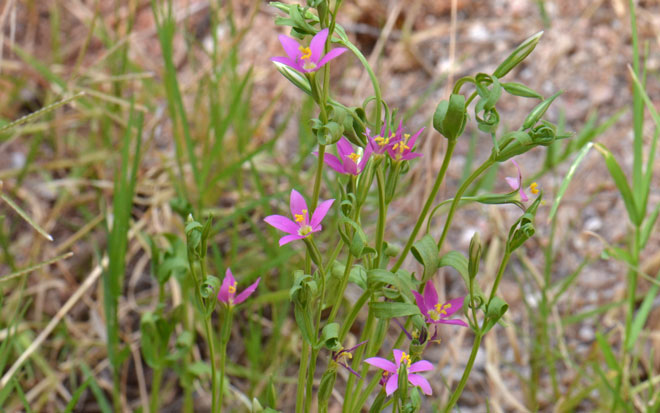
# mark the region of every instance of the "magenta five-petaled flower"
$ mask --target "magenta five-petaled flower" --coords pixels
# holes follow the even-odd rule
[[[237,283],[230,269],[228,267],[217,297],[218,300],[229,306],[240,304],[248,298],[255,291],[258,286],[260,281],[260,277],[252,284],[245,289],[240,294],[236,295],[237,289]]]
[[[312,212],[311,217],[305,200],[300,193],[292,189],[290,197],[290,209],[293,220],[281,215],[270,215],[263,220],[272,226],[289,234],[283,237],[279,241],[279,245],[282,246],[292,241],[306,238],[312,233],[321,231],[322,227],[321,222],[334,202],[334,199],[327,200],[322,202],[317,206],[316,210]]]
[[[387,152],[393,160],[410,160],[422,156],[422,154],[413,151],[416,141],[418,137],[425,128],[422,128],[412,135],[404,133],[402,123],[400,123],[396,131],[387,133],[384,127],[380,135],[374,137],[370,136],[371,131],[367,130],[368,145],[367,146],[374,154],[381,155]]]
[[[279,39],[284,49],[287,56],[279,56],[271,58],[271,61],[283,64],[301,72],[306,73],[315,72],[331,60],[337,57],[346,51],[346,48],[335,48],[331,50],[323,56],[326,41],[328,36],[329,31],[327,28],[320,31],[313,37],[309,46],[307,47],[301,45],[294,39],[285,35],[280,35]]]
[[[368,145],[360,155],[359,150],[355,150],[348,140],[343,137],[337,142],[337,151],[339,158],[331,154],[324,154],[324,163],[337,172],[344,174],[359,175],[363,170],[371,154],[371,149]],[[319,155],[316,151],[314,154]]]
[[[505,179],[508,184],[514,191],[518,191],[520,195],[521,201],[526,202],[529,200],[523,189],[522,176],[521,170],[518,164],[515,160],[511,159],[511,162],[515,165],[518,174],[517,178],[515,177],[505,177]]]
[[[411,291],[415,297],[417,305],[420,311],[425,318],[427,323],[434,324],[450,324],[454,325],[469,326],[464,321],[457,319],[448,319],[462,308],[464,297],[456,298],[441,304],[438,300],[438,295],[433,283],[429,281],[425,287],[423,296],[416,291]]]
[[[419,386],[426,395],[432,395],[432,389],[429,382],[423,377],[415,373],[425,371],[429,371],[433,369],[433,365],[428,361],[422,360],[412,363],[410,355],[398,349],[393,350],[395,362],[379,357],[366,358],[365,363],[369,364],[384,370],[388,377],[385,386],[386,394],[389,396],[398,389],[399,370],[402,365],[406,368],[409,383],[415,386]]]

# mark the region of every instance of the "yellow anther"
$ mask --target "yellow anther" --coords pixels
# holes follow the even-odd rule
[[[374,140],[380,147],[384,146],[388,144],[391,138],[386,138],[379,136],[377,136]]]
[[[295,214],[295,221],[299,223],[304,221],[304,215],[300,214]]]
[[[400,364],[401,364],[405,363],[408,368],[411,366],[411,359],[410,357],[407,353],[403,352],[401,357]]]
[[[228,291],[231,294],[235,294],[236,292],[236,283],[234,283],[230,285],[229,284]]]
[[[361,156],[355,153],[351,153],[348,157],[355,163],[357,163],[360,157]]]
[[[534,182],[530,185],[530,189],[533,194],[537,194],[539,193],[538,184],[535,182]]]
[[[311,57],[311,49],[308,47],[299,46],[299,50],[302,54],[300,58],[304,60],[310,59]]]

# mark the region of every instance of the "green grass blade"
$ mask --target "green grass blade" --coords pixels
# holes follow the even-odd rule
[[[649,314],[652,309],[653,303],[660,288],[660,270],[656,277],[657,283],[653,283],[646,294],[642,303],[634,318],[628,338],[627,342],[625,343],[626,347],[629,351],[633,348],[639,335],[643,329]]]
[[[12,200],[4,194],[0,194],[0,198],[6,203],[20,216],[41,235],[47,240],[52,242],[53,240],[52,236],[49,234],[42,228],[21,208]]]
[[[89,387],[92,381],[92,377],[88,377],[74,392],[71,399],[65,408],[64,413],[72,413],[77,404],[84,391]]]
[[[0,127],[0,132],[3,132],[7,130],[21,125],[32,121],[46,114],[51,112],[56,109],[81,97],[85,95],[83,91],[72,96],[68,97],[56,102],[46,106],[34,112],[24,116],[14,121]]]
[[[66,259],[70,258],[74,254],[71,252],[66,253],[45,261],[18,271],[13,272],[4,276],[0,277],[0,283],[25,275],[40,268],[47,266],[55,262]]]
[[[603,157],[607,167],[620,193],[627,211],[630,221],[636,226],[640,224],[641,222],[636,206],[634,197],[624,173],[616,159],[608,149],[601,144],[598,143],[593,146]]]
[[[547,222],[551,222],[555,215],[566,191],[576,172],[578,167],[589,151],[593,147],[593,143],[589,142],[581,149],[576,158],[572,164],[562,182],[559,190],[556,196],[549,215]]]
[[[85,377],[85,380],[89,380],[89,385],[92,392],[95,398],[102,413],[113,413],[111,406],[104,393],[97,382],[90,368],[85,364],[81,363],[80,367]]]

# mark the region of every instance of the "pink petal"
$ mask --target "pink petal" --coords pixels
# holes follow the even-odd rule
[[[288,36],[284,35],[279,35],[279,40],[286,53],[289,58],[295,61],[299,58],[302,54],[299,49],[300,45],[296,40]]]
[[[410,373],[414,373],[418,372],[427,371],[433,370],[433,364],[428,361],[424,360],[421,360],[414,363],[410,366],[408,370]]]
[[[421,153],[411,152],[408,153],[401,156],[402,161],[403,160],[410,160],[423,156]]]
[[[292,189],[290,197],[290,210],[293,217],[298,214],[303,215],[305,219],[304,222],[305,225],[309,224],[309,213],[307,205],[305,200],[300,193],[293,189]],[[302,213],[304,209],[307,213]]]
[[[249,286],[236,297],[234,301],[235,304],[239,304],[246,300],[254,291],[255,291],[258,286],[260,281],[260,276],[254,283]]]
[[[379,357],[372,357],[364,360],[364,362],[371,365],[382,369],[391,373],[397,373],[397,366],[392,362],[386,359]]]
[[[356,163],[349,157],[348,156],[344,156],[343,158],[342,156],[343,164],[344,168],[347,174],[348,173],[354,175],[358,175],[358,167]]]
[[[317,64],[317,69],[321,67],[327,63],[331,60],[339,56],[348,50],[349,49],[343,48],[334,48],[327,53]]]
[[[412,148],[414,147],[417,137],[423,132],[424,128],[423,126],[420,130],[418,130],[415,134],[410,137],[407,144]]]
[[[438,297],[437,292],[433,283],[430,281],[426,283],[424,294],[424,298],[425,304],[429,309],[434,307],[438,302]]]
[[[428,309],[425,304],[423,296],[416,291],[413,290],[412,292],[415,297],[416,302],[418,307],[420,311],[424,316],[428,316]]]
[[[505,180],[512,190],[518,190],[520,187],[520,183],[516,178],[512,177],[505,177]]]
[[[300,235],[296,234],[290,234],[292,235],[287,235],[279,239],[279,246],[282,246],[296,240],[303,239],[304,237]]]
[[[347,139],[341,136],[340,140],[336,143],[338,154],[339,154],[341,158],[347,157],[351,154],[353,153],[353,147]]]
[[[458,325],[466,327],[468,327],[467,323],[459,319],[440,319],[436,321],[433,321],[433,324],[441,324]]]
[[[324,156],[324,163],[329,167],[337,172],[344,174],[345,172],[342,162],[335,156],[334,155],[325,153]]]
[[[464,299],[464,297],[460,297],[448,301],[444,304],[449,304],[451,305],[447,310],[446,308],[447,315],[444,317],[448,317],[452,315],[461,309],[463,305]]]
[[[398,349],[394,349],[393,352],[394,356],[394,360],[396,364],[397,368],[399,368],[401,363],[401,359],[404,353],[403,351]]]
[[[311,56],[310,59],[313,62],[318,62],[320,58],[323,53],[328,35],[329,29],[326,28],[318,32],[312,39],[310,43]]]
[[[529,200],[522,187],[522,184],[519,190],[519,192],[521,199],[521,201],[526,202]]]
[[[392,374],[394,375],[390,376],[386,384],[386,393],[388,397],[398,389],[398,381],[399,375],[397,374]]]
[[[312,216],[311,223],[310,221],[310,225],[314,230],[318,226],[326,215],[328,211],[334,202],[334,199],[330,199],[322,202],[318,205]]]
[[[358,165],[358,173],[362,172],[372,153],[372,149],[370,145],[368,145],[365,149],[359,164]]]
[[[294,222],[290,219],[284,216],[278,215],[272,215],[265,218],[264,217],[264,221],[275,228],[291,234],[297,234],[299,229],[299,225]]]
[[[235,280],[231,271],[228,267],[226,273],[221,286],[217,297],[219,301],[223,302],[228,304],[230,302],[230,298],[232,294],[229,293],[229,287],[235,283]]]
[[[297,62],[286,57],[282,57],[278,56],[276,57],[272,57],[270,60],[274,62],[280,63],[290,67],[296,70],[301,71],[303,70],[302,66],[298,63]]]
[[[419,386],[422,390],[423,393],[427,395],[432,395],[432,389],[429,382],[423,377],[419,375],[415,374],[409,374],[408,379],[409,382],[415,386]]]

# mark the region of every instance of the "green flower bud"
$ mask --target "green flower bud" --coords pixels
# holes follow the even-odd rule
[[[541,31],[527,39],[514,50],[497,68],[492,74],[498,78],[501,78],[511,71],[515,67],[525,59],[535,48],[544,32]]]
[[[467,119],[467,113],[465,105],[465,97],[460,94],[452,94],[449,100],[444,100],[439,103],[433,117],[433,125],[435,129],[449,140],[453,140],[460,136],[464,130]]]

